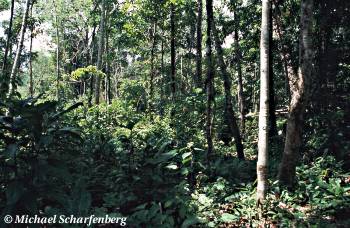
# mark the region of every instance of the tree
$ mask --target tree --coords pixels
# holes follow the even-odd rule
[[[98,46],[97,61],[97,68],[98,70],[102,70],[102,59],[104,48],[105,23],[105,0],[102,0],[101,5],[101,14],[99,32]],[[100,91],[101,77],[96,77],[95,92],[95,103],[98,104],[99,104],[100,100]]]
[[[17,49],[15,57],[10,76],[9,87],[8,96],[13,96],[16,88],[16,76],[18,68],[20,64],[20,56],[22,51],[24,39],[24,37],[27,25],[27,20],[29,12],[30,4],[30,0],[26,0],[25,6],[22,19],[20,34],[20,38],[19,40]]]
[[[224,83],[225,99],[225,121],[228,126],[229,127],[231,136],[234,138],[238,157],[239,159],[244,160],[244,157],[243,146],[240,132],[238,127],[236,118],[234,114],[232,100],[231,89],[232,85],[231,81],[223,56],[223,52],[219,38],[214,21],[213,23],[213,34],[218,57],[218,61],[223,79]]]
[[[170,37],[171,55],[171,80],[170,82],[172,99],[174,100],[175,99],[176,87],[176,80],[175,76],[176,70],[176,64],[175,60],[176,56],[175,49],[175,7],[174,3],[171,3],[170,6],[170,27],[171,33]]]
[[[197,35],[196,40],[196,78],[197,87],[201,87],[202,85],[202,22],[203,0],[198,0],[197,5],[198,3],[198,7],[197,9],[198,13],[197,18],[197,26],[196,31]]]
[[[280,182],[288,187],[292,187],[294,184],[296,164],[298,160],[300,149],[302,145],[302,134],[304,114],[306,107],[310,99],[313,68],[313,55],[311,34],[312,28],[313,0],[301,0],[301,22],[299,48],[299,67],[298,74],[289,74],[289,83],[291,91],[291,97],[292,97],[289,109],[289,116],[287,122],[286,139],[278,176]]]
[[[32,17],[33,16],[32,12],[33,8],[33,6],[32,4],[30,11],[30,16],[32,20],[31,19],[30,30],[30,39],[29,56],[29,93],[32,98],[34,95],[33,75],[33,66],[32,68],[33,56],[32,50],[34,34],[33,32],[34,28],[34,21]]]
[[[6,71],[7,63],[7,59],[10,45],[12,33],[13,20],[14,10],[14,0],[11,0],[10,18],[8,30],[6,42],[6,45],[4,55],[3,63],[2,68],[2,72],[5,73]]]
[[[257,200],[259,205],[263,204],[266,195],[267,187],[267,176],[268,154],[268,130],[269,108],[269,54],[270,44],[269,40],[270,38],[269,33],[270,25],[269,27],[270,14],[270,10],[271,4],[270,0],[262,0],[262,18],[261,27],[260,50],[260,97],[259,120],[258,147],[257,175]]]
[[[107,9],[106,14],[106,26],[105,33],[105,49],[106,61],[105,66],[106,70],[105,91],[105,99],[108,105],[112,103],[111,83],[111,75],[110,58],[109,53],[110,55],[109,48],[110,50],[109,43],[109,32],[110,32],[108,28],[110,28],[110,24],[109,21],[110,15],[108,14],[109,10],[110,9]]]
[[[155,19],[153,24],[152,35],[152,39],[151,56],[151,64],[150,81],[150,96],[149,107],[151,111],[153,109],[152,104],[154,96],[154,85],[155,69],[154,65],[156,64],[154,63],[156,48],[157,24],[157,20]]]
[[[214,99],[214,69],[212,53],[212,37],[213,15],[213,11],[212,0],[206,0],[207,22],[206,46],[207,48],[206,58],[207,64],[207,72],[206,81],[205,85],[207,94],[207,98],[206,121],[206,128],[207,150],[207,162],[209,163],[211,154],[212,156],[213,150],[212,127],[212,114],[213,110],[212,106]]]
[[[243,88],[242,72],[241,63],[241,53],[239,43],[239,33],[238,35],[239,30],[238,28],[239,24],[239,20],[237,12],[234,15],[235,25],[234,34],[235,54],[237,74],[238,78],[237,89],[237,97],[239,109],[240,121],[242,135],[244,135],[245,123],[245,113],[244,109],[245,109],[244,105]]]
[[[56,86],[57,94],[56,94],[58,101],[60,98],[60,77],[60,38],[59,27],[58,12],[57,7],[58,7],[54,1],[55,18],[56,36]]]
[[[273,47],[274,49],[273,40],[273,12],[272,7],[270,7],[269,32],[269,43],[270,41],[269,48],[269,98],[269,136],[276,136],[277,134],[276,114],[275,113],[276,108],[275,99],[275,92],[274,83],[275,77],[274,79],[273,62]]]

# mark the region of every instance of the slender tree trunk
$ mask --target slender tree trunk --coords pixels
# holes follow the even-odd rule
[[[3,62],[2,69],[3,74],[6,74],[7,66],[7,60],[8,54],[10,47],[11,38],[12,34],[13,19],[14,11],[14,5],[15,1],[13,0],[11,2],[10,17],[9,26],[7,36],[6,45],[5,49]]]
[[[150,81],[150,92],[149,107],[151,111],[153,108],[152,101],[153,103],[154,93],[154,81],[155,73],[154,62],[156,47],[156,37],[157,27],[157,23],[155,20],[153,25],[152,40],[151,57],[151,64]]]
[[[213,24],[213,34],[215,42],[215,46],[216,48],[218,61],[223,78],[224,83],[225,97],[225,120],[228,126],[229,126],[230,132],[233,137],[235,141],[236,148],[238,157],[239,159],[244,160],[244,154],[242,141],[240,132],[237,124],[237,120],[234,114],[232,100],[231,89],[232,85],[230,77],[228,71],[227,73],[227,69],[223,56],[223,52],[217,31],[215,25],[214,21]]]
[[[238,103],[239,107],[240,123],[242,135],[244,134],[245,124],[245,113],[244,109],[245,109],[244,105],[243,86],[242,74],[241,63],[241,55],[239,43],[238,30],[239,32],[238,28],[239,22],[238,17],[235,13],[235,33],[234,37],[235,49],[237,73],[238,77],[237,92]]]
[[[60,63],[60,40],[59,27],[58,14],[57,9],[57,5],[55,3],[55,14],[56,32],[56,44],[57,42],[56,51],[56,92],[57,100],[60,100]]]
[[[111,77],[110,66],[110,62],[108,57],[109,47],[109,34],[107,32],[107,28],[106,31],[106,49],[105,53],[107,57],[106,60],[106,78],[107,76],[106,83],[106,100],[108,104],[111,104],[112,102],[111,85]]]
[[[32,66],[32,56],[33,58],[32,52],[33,36],[34,24],[33,24],[29,27],[31,28],[30,39],[29,56],[29,93],[32,98],[34,95],[33,77]],[[31,6],[30,14],[32,17],[32,8]]]
[[[289,187],[294,185],[296,165],[298,160],[301,144],[302,146],[302,130],[305,110],[311,95],[311,87],[313,67],[312,63],[313,57],[311,33],[312,29],[313,0],[301,0],[301,32],[299,44],[299,69],[297,75],[290,75],[289,81],[291,90],[292,100],[291,98],[289,117],[287,123],[286,140],[282,159],[279,172],[279,179],[281,183]]]
[[[12,68],[10,76],[9,89],[8,96],[12,96],[14,94],[16,87],[16,76],[18,68],[20,64],[20,56],[22,51],[24,39],[25,31],[26,31],[27,21],[30,5],[30,0],[26,0],[24,14],[23,12],[22,22],[21,26],[19,43],[17,49],[16,54]]]
[[[257,174],[257,199],[258,205],[262,205],[264,202],[268,185],[267,180],[268,153],[268,131],[269,109],[269,47],[269,30],[270,10],[271,4],[270,0],[262,0],[262,21],[261,28],[260,51],[260,99],[259,122],[258,145],[258,151]]]
[[[89,59],[90,61],[89,55],[90,57],[89,52],[89,28],[87,24],[84,26],[86,26],[85,35],[85,50],[86,48],[85,57],[85,66],[88,66],[89,64]]]
[[[171,84],[171,93],[173,101],[175,99],[176,87],[176,82],[175,75],[176,71],[175,58],[175,19],[175,7],[173,3],[171,3],[170,8],[170,15],[171,33]]]
[[[290,53],[292,51],[287,45],[281,44],[283,45],[280,45],[280,53],[283,64],[284,71],[285,75],[285,90],[287,97],[288,102],[291,100],[290,96],[289,79],[290,75],[295,75],[296,73],[292,65]],[[276,26],[276,33],[278,37],[279,42],[280,44],[284,36],[283,31],[281,19],[277,16],[277,13],[272,15],[276,16],[274,18]],[[280,13],[279,6],[279,2],[275,0],[274,4],[278,13]],[[291,76],[294,77],[296,76]]]
[[[94,25],[91,38],[90,57],[90,64],[92,64],[94,60],[95,41],[96,27],[95,23]],[[88,102],[89,107],[93,106],[92,105],[92,103],[94,88],[94,75],[92,74],[90,74],[89,89],[90,89],[89,93]]]
[[[160,100],[161,104],[164,104],[163,103],[165,99],[164,98],[164,94],[166,90],[164,86],[165,85],[164,68],[164,41],[165,40],[161,39],[161,67],[160,71],[161,75],[160,84],[161,82],[160,89]],[[160,115],[163,115],[164,111],[164,107],[161,105],[160,110]]]
[[[196,47],[196,86],[199,88],[203,87],[202,86],[202,22],[203,0],[199,0],[197,1],[198,7],[197,26],[197,35],[196,40],[197,38]]]
[[[98,70],[102,70],[102,61],[104,41],[104,37],[105,17],[105,0],[102,0],[101,5],[101,15],[99,31],[98,49],[97,62],[97,68]],[[95,92],[95,104],[99,104],[100,102],[100,91],[101,77],[99,76],[96,77]]]
[[[253,108],[252,106],[253,113],[258,113],[259,107],[259,101],[257,92],[258,90],[257,91],[254,85],[253,86],[253,100],[252,104]],[[259,80],[258,69],[257,63],[254,63],[254,80]]]
[[[277,134],[276,114],[275,113],[276,108],[275,99],[274,81],[273,64],[273,14],[272,7],[270,7],[269,32],[269,83],[269,136],[276,136]]]
[[[95,24],[94,24],[91,38],[90,49],[90,64],[93,64],[94,60],[95,52],[95,47],[96,33],[96,29],[97,25]]]
[[[212,123],[213,107],[212,107],[214,100],[214,68],[212,52],[212,35],[213,15],[213,11],[212,0],[206,0],[207,22],[207,36],[206,43],[207,51],[206,55],[207,67],[206,90],[207,94],[207,99],[206,122],[206,129],[207,149],[207,162],[209,163],[211,155],[212,155],[213,151],[212,127]]]

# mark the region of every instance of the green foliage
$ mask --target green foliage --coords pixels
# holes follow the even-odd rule
[[[106,75],[102,71],[98,70],[96,66],[89,65],[89,66],[83,68],[79,68],[74,71],[71,73],[71,77],[75,80],[86,80],[92,76],[92,75],[98,77],[104,78]]]
[[[9,9],[10,5],[10,4],[9,0],[0,0],[0,11],[1,11]]]
[[[206,115],[207,105],[206,82],[207,62],[202,59],[202,85],[196,85],[196,36],[197,2],[192,0],[132,1],[106,1],[106,15],[101,70],[95,67],[98,55],[102,2],[89,0],[37,0],[28,21],[26,37],[34,26],[33,36],[42,35],[51,43],[45,52],[28,53],[28,48],[23,48],[16,83],[21,86],[17,91],[23,98],[28,94],[29,72],[32,68],[34,94],[46,93],[44,97],[21,100],[0,100],[0,209],[2,214],[40,214],[44,215],[73,214],[77,216],[96,215],[127,216],[130,227],[330,227],[338,225],[348,227],[349,201],[349,124],[348,93],[350,68],[347,49],[349,30],[346,23],[349,9],[344,0],[320,1],[314,12],[315,71],[318,75],[317,88],[305,116],[301,166],[297,167],[295,189],[283,189],[275,179],[285,140],[285,127],[287,116],[284,110],[289,104],[284,57],[280,52],[287,47],[292,66],[297,70],[299,59],[298,50],[300,1],[284,1],[272,8],[276,27],[272,45],[274,86],[277,111],[277,127],[282,133],[269,139],[269,188],[265,205],[258,210],[256,203],[256,165],[258,138],[259,50],[261,6],[259,0],[215,1],[214,19],[224,48],[224,57],[232,82],[233,112],[238,113],[236,82],[239,62],[242,70],[245,119],[243,142],[246,161],[237,160],[233,137],[229,137],[224,111],[225,97],[219,69],[215,66],[213,121],[212,129],[214,148],[211,160],[207,161]],[[176,43],[175,96],[171,97],[170,41],[172,37]],[[21,7],[16,7],[12,34],[18,34],[21,26]],[[101,78],[100,105],[92,104],[96,86],[94,78]],[[12,35],[7,69],[11,69],[13,57],[18,37]],[[170,13],[171,3],[174,7],[175,38],[171,36]],[[204,4],[202,25],[203,41],[209,38],[204,34],[206,13]],[[7,87],[9,75],[2,71],[1,82]],[[0,11],[9,8],[9,1],[0,0]],[[4,39],[0,39],[0,59],[3,59]],[[78,100],[89,104],[68,106]],[[238,44],[232,43],[234,34],[238,35]],[[280,26],[282,36],[277,32]],[[29,64],[29,55],[33,61]]]
[[[57,102],[53,101],[39,101],[39,97],[22,100],[12,100],[2,104],[2,111],[4,114],[0,116],[0,137],[2,140],[0,145],[1,155],[1,168],[3,171],[0,177],[3,185],[1,194],[6,194],[6,203],[1,206],[2,214],[36,214],[48,206],[52,209],[54,208],[68,214],[73,212],[86,214],[89,208],[89,204],[87,200],[91,195],[83,189],[83,185],[73,187],[75,173],[68,172],[75,158],[75,151],[80,149],[81,143],[81,135],[78,129],[61,125],[59,119],[66,113],[76,108],[79,104],[74,105],[60,112],[56,110]],[[73,210],[73,206],[78,202],[73,197],[83,197],[84,204],[80,205],[80,209],[86,211],[79,211]],[[72,186],[72,191],[65,191],[66,186]]]
[[[302,165],[297,168],[297,185],[293,191],[289,191],[280,187],[277,181],[270,183],[270,192],[267,196],[266,202],[262,210],[258,209],[256,205],[256,193],[254,185],[250,184],[242,183],[233,184],[222,177],[217,178],[214,182],[210,183],[204,182],[200,189],[192,194],[192,202],[197,210],[197,215],[210,227],[216,227],[221,224],[240,226],[248,226],[256,227],[260,224],[273,224],[284,227],[297,226],[332,226],[336,224],[348,225],[350,221],[343,215],[349,211],[350,203],[350,184],[348,178],[348,174],[342,170],[342,164],[335,161],[334,157],[326,157],[324,158],[319,158],[314,162],[308,165]]]

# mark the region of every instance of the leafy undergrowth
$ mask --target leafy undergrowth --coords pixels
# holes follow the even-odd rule
[[[349,212],[350,214],[350,179],[348,174],[344,173],[341,167],[341,163],[337,163],[333,157],[329,157],[319,158],[309,165],[302,165],[297,168],[297,185],[293,191],[289,191],[281,189],[277,181],[270,183],[270,192],[267,197],[265,206],[261,209],[257,209],[255,197],[256,193],[255,187],[252,183],[244,184],[231,184],[226,179],[219,177],[215,182],[207,184],[192,194],[193,202],[197,207],[198,211],[198,216],[202,223],[199,227],[203,225],[210,227],[258,227],[262,225],[268,225],[271,227],[290,227],[294,226],[301,227],[349,227],[350,223]]]
[[[246,226],[255,227],[265,224],[273,226],[342,226],[346,227],[350,224],[347,217],[350,208],[349,175],[342,170],[342,164],[337,162],[333,157],[319,157],[313,162],[298,167],[297,172],[296,188],[292,192],[282,189],[271,177],[270,187],[265,206],[261,211],[257,210],[255,197],[256,163],[256,135],[251,135],[245,143],[246,161],[241,161],[235,157],[235,149],[232,144],[226,145],[219,139],[214,140],[216,151],[208,165],[206,159],[204,133],[201,129],[203,117],[199,112],[187,112],[183,120],[175,113],[173,118],[154,114],[150,116],[138,111],[138,103],[132,100],[128,102],[117,100],[108,106],[102,105],[89,108],[79,103],[62,110],[57,106],[57,102],[45,101],[36,98],[26,100],[6,103],[0,119],[0,135],[4,140],[0,145],[1,153],[0,165],[5,172],[1,172],[0,209],[3,214],[32,214],[49,215],[60,214],[86,216],[93,214],[97,216],[111,215],[127,217],[129,227],[239,227]],[[202,109],[201,103],[190,99],[180,106],[193,110]],[[276,154],[271,160],[269,173],[274,174],[278,163]],[[256,123],[255,119],[247,123],[248,128],[256,128]],[[272,146],[273,152],[279,151],[279,144]],[[199,121],[187,121],[192,118]]]

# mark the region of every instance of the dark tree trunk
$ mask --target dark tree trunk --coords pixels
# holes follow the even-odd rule
[[[202,17],[203,5],[202,1],[204,0],[198,0],[198,7],[197,26],[197,35],[196,40],[197,38],[196,47],[196,86],[199,88],[203,87],[202,86]]]
[[[275,101],[274,79],[273,66],[273,50],[274,46],[273,41],[273,12],[272,7],[270,7],[269,34],[269,43],[270,41],[269,48],[269,98],[269,136],[276,136],[277,134],[276,114],[275,113],[276,108]]]
[[[285,92],[287,97],[287,101],[290,102],[291,98],[290,90],[289,85],[289,79],[290,75],[292,75],[296,74],[291,62],[291,58],[290,54],[292,50],[287,45],[281,44],[282,45],[278,45],[280,54],[283,64],[283,68],[285,75]],[[273,14],[274,19],[276,26],[276,33],[278,37],[279,43],[283,40],[284,34],[283,32],[284,28],[282,28],[282,22],[280,18],[276,15],[280,14],[279,5],[279,1],[275,0],[274,3],[276,11],[276,14]]]
[[[101,5],[101,15],[99,31],[98,49],[97,64],[97,68],[98,70],[102,70],[102,60],[103,52],[104,40],[105,30],[104,32],[105,24],[105,0],[102,0]],[[96,77],[95,92],[95,104],[99,104],[100,102],[100,91],[101,77],[99,76]]]
[[[32,24],[30,28],[31,28],[30,39],[29,56],[29,93],[32,98],[34,95],[33,76],[32,67],[32,56],[33,58],[32,52],[33,36],[34,36],[33,32],[34,28],[34,24]],[[31,12],[30,13],[32,17],[32,6],[31,8]]]
[[[298,74],[289,75],[289,80],[292,96],[290,107],[289,115],[287,123],[286,138],[284,150],[278,177],[281,184],[291,187],[294,185],[296,170],[296,166],[299,156],[300,150],[302,143],[302,130],[305,110],[311,95],[311,88],[313,68],[312,60],[313,61],[312,39],[311,35],[312,27],[313,0],[301,0],[301,26],[300,31],[301,33],[299,45],[299,70]]]
[[[212,0],[206,0],[207,22],[207,36],[206,43],[207,51],[206,55],[207,65],[207,74],[206,81],[205,86],[206,84],[207,99],[206,122],[206,128],[207,150],[207,162],[209,163],[213,150],[212,128],[213,108],[212,106],[214,101],[214,71],[212,51],[212,35],[213,15],[213,11]]]
[[[228,71],[227,73],[227,69],[223,56],[223,51],[221,45],[214,22],[212,23],[213,27],[213,34],[215,42],[215,45],[217,53],[218,61],[223,78],[224,83],[225,97],[225,121],[228,126],[230,130],[231,135],[234,138],[237,152],[237,155],[239,159],[244,160],[244,157],[243,146],[240,132],[238,127],[236,118],[234,114],[232,100],[231,89],[232,85],[230,77]]]
[[[105,99],[108,105],[112,103],[111,84],[111,76],[110,63],[108,55],[109,47],[109,35],[106,28],[106,43],[105,41],[106,49],[105,54],[107,58],[106,59],[106,89],[105,93],[106,97]]]
[[[245,124],[245,113],[244,109],[245,109],[244,105],[243,86],[242,74],[241,63],[241,54],[239,44],[238,31],[238,27],[237,29],[239,22],[237,21],[235,23],[236,28],[235,29],[235,33],[234,38],[235,42],[235,46],[236,66],[238,78],[237,91],[238,104],[239,108],[240,122],[242,135],[244,134]],[[235,20],[239,20],[238,19],[237,16],[235,14]]]
[[[57,44],[56,51],[56,89],[57,91],[56,95],[58,100],[60,100],[60,79],[61,81],[60,74],[60,40],[59,27],[58,14],[57,10],[57,6],[55,4],[55,15],[56,33],[56,46]]]
[[[155,72],[154,61],[156,49],[156,37],[157,27],[157,23],[158,22],[154,21],[152,35],[152,39],[151,56],[151,64],[150,81],[150,92],[149,107],[151,111],[153,108],[152,101],[153,103],[154,93],[154,82]]]
[[[164,74],[164,41],[162,37],[161,42],[161,58],[160,75],[160,103],[163,104],[164,102],[164,94],[166,90],[165,86],[166,82]],[[161,105],[159,113],[162,115],[164,114],[164,107],[165,106]]]
[[[13,19],[14,11],[14,5],[15,1],[13,0],[11,2],[11,7],[10,12],[11,10],[10,17],[9,26],[7,36],[6,45],[5,49],[3,62],[2,69],[3,74],[7,76],[7,60],[8,54],[10,47],[11,38],[12,34]]]
[[[21,28],[20,33],[20,37],[17,49],[16,54],[12,68],[10,76],[9,89],[8,96],[12,96],[14,94],[16,87],[16,77],[17,71],[19,67],[20,63],[20,57],[22,50],[24,41],[24,37],[26,30],[27,25],[27,21],[30,5],[31,0],[26,0],[25,9],[25,10],[23,14]]]
[[[173,101],[175,99],[176,87],[176,82],[175,75],[176,71],[175,58],[176,53],[175,52],[175,5],[172,3],[171,2],[170,9],[170,15],[171,33],[171,83],[170,81],[171,89],[171,93]]]

